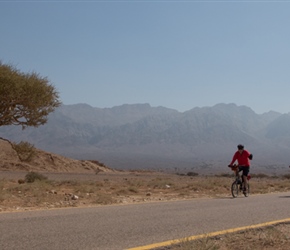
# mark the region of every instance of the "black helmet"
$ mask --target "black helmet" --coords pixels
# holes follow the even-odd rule
[[[240,144],[236,147],[240,150],[243,149],[244,149],[244,145]]]

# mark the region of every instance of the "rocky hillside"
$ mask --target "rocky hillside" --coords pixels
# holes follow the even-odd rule
[[[73,172],[78,173],[91,172],[93,173],[98,171],[107,172],[113,172],[113,170],[105,166],[104,164],[92,161],[84,161],[72,159],[55,154],[46,152],[42,150],[35,149],[35,154],[31,161],[21,161],[17,152],[14,148],[11,142],[5,139],[0,138],[0,171],[25,171],[48,172]]]

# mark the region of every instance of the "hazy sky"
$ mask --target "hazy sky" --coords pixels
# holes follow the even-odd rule
[[[234,103],[251,107],[257,114],[272,110],[284,113],[290,113],[290,1],[156,1],[152,0],[112,1],[28,1],[0,0],[0,59],[3,63],[12,64],[23,72],[36,72],[50,80],[59,92],[63,104],[86,103],[94,107],[112,107],[124,104],[147,103],[154,107],[159,106],[176,109],[182,112],[197,107],[212,106],[218,103]]]

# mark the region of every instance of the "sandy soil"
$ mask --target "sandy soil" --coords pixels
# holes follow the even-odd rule
[[[110,172],[114,172],[114,170],[106,166],[102,163],[95,161],[85,161],[77,160],[65,157],[40,150],[35,148],[35,153],[32,159],[28,161],[24,161],[20,159],[19,154],[15,149],[10,141],[0,137],[0,171],[21,171],[25,172],[30,171],[44,172],[61,173],[94,173],[95,171]]]

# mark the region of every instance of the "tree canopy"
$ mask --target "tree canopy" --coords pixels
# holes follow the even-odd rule
[[[20,125],[23,129],[28,126],[37,127],[46,123],[48,115],[61,105],[61,101],[59,99],[59,95],[55,88],[46,77],[40,77],[36,72],[28,73],[23,73],[11,65],[3,64],[0,60],[0,126],[9,125]]]

